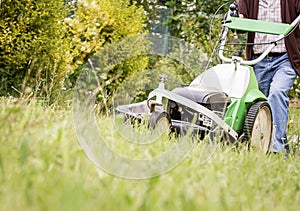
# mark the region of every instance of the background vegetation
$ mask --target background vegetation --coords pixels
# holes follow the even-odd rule
[[[18,97],[28,95],[41,98],[50,103],[62,101],[66,94],[70,94],[83,64],[97,52],[106,46],[122,38],[149,32],[158,32],[162,34],[169,35],[183,39],[192,45],[209,55],[213,54],[218,40],[221,28],[221,20],[231,1],[221,0],[216,1],[196,0],[119,0],[115,1],[107,0],[61,0],[57,1],[31,0],[22,1],[2,0],[0,10],[0,74],[1,78],[0,89],[0,95]],[[101,80],[107,95],[99,98],[109,97],[125,78],[137,72],[142,72],[152,68],[155,64],[146,57],[139,56],[128,60],[106,72],[102,72]],[[182,74],[178,71],[179,76],[184,78],[185,83],[189,83],[197,74]],[[297,97],[299,93],[298,79],[291,93],[291,97]],[[139,51],[142,55],[143,45]],[[216,63],[215,56],[212,64]],[[182,69],[179,64],[178,69]]]
[[[105,44],[111,43],[121,38],[135,34],[143,30],[144,19],[143,10],[131,4],[126,0],[109,1],[111,0],[82,1],[84,0],[66,2],[62,0],[57,1],[31,0],[14,1],[10,0],[6,0],[1,2],[0,13],[0,28],[1,32],[0,57],[1,90],[0,95],[22,96],[31,94],[49,101],[54,102],[60,98],[61,91],[73,86],[76,80],[81,65],[97,51],[101,49]],[[127,77],[125,76],[135,69],[131,67],[136,65],[145,66],[142,61],[133,59],[132,63],[139,63],[134,65],[127,61],[127,67],[128,71],[124,71],[122,77]],[[103,80],[109,80],[113,72]]]

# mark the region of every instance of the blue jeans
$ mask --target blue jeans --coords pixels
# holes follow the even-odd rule
[[[286,53],[280,56],[271,58],[265,58],[260,62],[258,64],[254,65],[254,69],[260,90],[268,97],[268,101],[271,107],[274,126],[273,132],[273,136],[270,148],[270,152],[282,152],[286,149],[286,153],[289,153],[289,149],[287,137],[286,132],[288,120],[289,106],[289,102],[288,91],[292,88],[294,81],[296,77],[296,73],[292,66]]]

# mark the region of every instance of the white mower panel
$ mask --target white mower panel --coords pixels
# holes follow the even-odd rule
[[[226,93],[229,97],[236,98],[242,98],[246,91],[249,83],[250,75],[249,67],[244,66],[237,64],[221,64],[207,70],[194,79],[190,85],[190,86],[199,88],[208,89],[213,89],[222,92]]]

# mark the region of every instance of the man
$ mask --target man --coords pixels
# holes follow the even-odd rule
[[[292,87],[294,81],[297,75],[300,75],[300,31],[298,26],[290,35],[283,40],[278,42],[269,55],[258,64],[254,65],[254,69],[258,82],[260,90],[268,97],[268,101],[271,107],[272,111],[274,126],[274,134],[270,149],[271,152],[285,152],[288,156],[289,150],[286,129],[288,120],[289,104],[288,92]],[[238,5],[240,17],[254,19],[276,22],[291,23],[300,13],[300,0],[239,0]],[[247,43],[262,43],[271,42],[275,40],[276,35],[269,35],[249,32]],[[247,59],[257,58],[264,50],[268,46],[264,45],[254,45],[248,44],[246,48],[246,55]]]

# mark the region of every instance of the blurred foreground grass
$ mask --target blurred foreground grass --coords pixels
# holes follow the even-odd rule
[[[0,102],[0,210],[120,210],[297,210],[300,202],[300,152],[298,148],[299,122],[299,110],[293,109],[290,115],[289,131],[292,136],[292,156],[288,160],[281,156],[267,156],[254,152],[242,150],[238,152],[229,148],[218,149],[210,160],[203,164],[199,160],[201,147],[196,146],[183,162],[167,174],[147,180],[127,180],[116,177],[96,169],[80,148],[73,127],[71,109],[43,106],[36,102],[13,102],[3,97]]]

